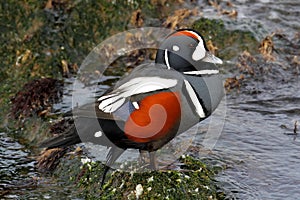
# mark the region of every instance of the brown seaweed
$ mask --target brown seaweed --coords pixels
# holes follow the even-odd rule
[[[47,116],[52,109],[52,104],[59,102],[62,96],[62,82],[58,80],[51,78],[44,78],[40,79],[36,79],[25,84],[21,90],[11,99],[12,104],[11,109],[11,116],[17,119],[22,119],[22,118],[36,115],[39,116]]]

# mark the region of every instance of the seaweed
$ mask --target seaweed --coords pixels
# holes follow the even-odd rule
[[[39,116],[44,117],[48,115],[52,108],[52,104],[59,102],[62,95],[62,87],[63,85],[61,81],[51,78],[44,78],[40,79],[36,79],[25,84],[21,90],[11,99],[12,104],[11,109],[11,115],[16,119],[22,119],[31,116],[35,115]]]

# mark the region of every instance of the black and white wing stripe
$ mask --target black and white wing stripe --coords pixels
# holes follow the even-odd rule
[[[121,107],[125,102],[128,97],[139,94],[156,91],[164,89],[168,89],[173,87],[179,82],[175,79],[170,79],[158,77],[138,77],[132,79],[125,83],[121,85],[108,94],[101,97],[97,100],[100,102],[99,107],[100,110],[107,113],[111,113],[115,111]]]

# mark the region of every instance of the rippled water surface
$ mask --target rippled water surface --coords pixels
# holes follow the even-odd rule
[[[214,155],[211,159],[220,159],[229,167],[217,177],[228,194],[228,198],[245,199],[299,199],[300,183],[300,137],[297,135],[292,135],[295,121],[300,121],[300,79],[299,75],[288,72],[281,72],[280,74],[266,75],[266,77],[247,83],[248,85],[237,95],[227,94],[227,110],[225,127],[214,150]],[[256,34],[257,38],[266,37],[265,33],[270,33],[278,31],[290,38],[292,42],[295,35],[299,34],[300,28],[300,2],[296,0],[278,1],[260,0],[262,1],[249,1],[240,0],[233,1],[239,14],[236,22],[238,26],[242,27],[246,24],[251,31]],[[208,7],[204,15],[216,17],[216,11]],[[262,24],[262,28],[254,32],[250,24],[254,26],[258,23]],[[298,50],[295,49],[293,56],[299,56],[300,54],[298,41]],[[278,54],[279,59],[288,56],[283,54]],[[253,88],[259,91],[256,95],[252,93]],[[277,46],[277,48],[286,48],[283,46]]]
[[[293,130],[281,128],[281,125],[287,125],[293,127],[294,120],[299,119],[299,111],[300,95],[295,93],[300,90],[300,84],[294,87],[297,82],[288,84],[283,88],[284,92],[290,91],[289,96],[285,97],[275,94],[267,99],[258,97],[254,98],[250,97],[241,101],[238,99],[228,99],[227,117],[224,129],[220,138],[214,150],[229,167],[218,178],[233,197],[244,199],[295,199],[299,198],[300,180],[300,163],[299,161],[300,141],[298,136],[287,135],[294,132]]]
[[[34,166],[35,164],[35,159],[31,156],[31,151],[21,144],[14,139],[10,137],[6,134],[0,132],[0,199],[56,199],[68,199],[72,197],[76,191],[73,191],[73,187],[67,187],[63,185],[63,183],[59,183],[55,180],[53,180],[50,176],[48,177],[37,172]]]
[[[24,179],[24,184],[27,178],[35,175],[34,168],[34,160],[28,158],[29,152],[24,146],[16,142],[11,138],[4,133],[0,133],[0,174],[1,178],[0,185],[0,189],[9,188],[12,183],[21,179]]]

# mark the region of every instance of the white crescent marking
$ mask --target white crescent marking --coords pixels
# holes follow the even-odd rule
[[[168,52],[166,48],[165,51],[164,55],[166,64],[168,69],[171,69],[169,62],[168,56]]]
[[[187,80],[184,80],[185,85],[188,92],[189,96],[191,99],[200,118],[205,118],[205,114],[202,106],[199,101],[197,96],[194,90],[190,84]]]
[[[192,55],[192,59],[195,61],[199,61],[199,60],[204,58],[206,54],[206,51],[204,47],[203,42],[201,39],[197,46],[195,50]]]

